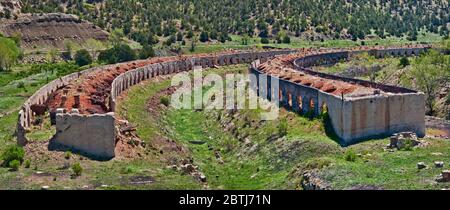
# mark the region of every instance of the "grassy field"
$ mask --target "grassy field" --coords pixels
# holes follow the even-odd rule
[[[209,53],[218,52],[224,50],[237,49],[235,50],[249,49],[262,48],[263,46],[267,46],[279,48],[294,48],[317,47],[335,48],[344,47],[351,47],[360,46],[364,41],[364,45],[371,46],[377,45],[386,46],[421,43],[437,43],[442,41],[442,37],[436,34],[421,31],[418,36],[417,41],[408,41],[406,37],[389,37],[385,39],[380,39],[378,38],[354,41],[350,40],[335,40],[313,41],[306,40],[295,37],[291,37],[291,43],[287,44],[276,44],[274,39],[270,39],[269,44],[261,44],[261,38],[257,37],[249,38],[247,45],[242,44],[242,36],[236,35],[230,35],[231,40],[224,43],[217,42],[217,41],[204,43],[198,42],[194,52],[190,52],[191,44],[190,40],[185,41],[187,45],[181,46],[182,52],[186,54],[199,53]],[[162,48],[160,44],[157,48]]]
[[[385,150],[388,139],[368,141],[346,148],[342,148],[327,131],[324,118],[312,119],[282,110],[280,119],[288,119],[287,136],[271,139],[273,135],[278,133],[278,128],[280,121],[259,121],[259,110],[241,110],[231,115],[222,110],[201,111],[169,109],[164,112],[160,123],[155,119],[149,118],[142,107],[144,99],[150,97],[144,93],[147,88],[138,87],[130,90],[128,97],[123,103],[127,104],[126,109],[127,119],[138,127],[139,134],[146,142],[152,142],[152,133],[158,132],[167,136],[188,148],[195,162],[208,179],[208,187],[212,189],[299,189],[300,172],[314,169],[319,170],[319,175],[335,189],[343,189],[358,185],[372,185],[387,189],[436,189],[447,188],[448,184],[437,184],[434,180],[441,170],[433,168],[433,161],[449,161],[450,142],[436,139],[425,139],[430,145],[424,148],[415,148],[411,151],[396,151],[392,152]],[[211,72],[222,74],[226,72],[236,72],[245,70],[246,66],[221,67]],[[356,151],[357,157],[355,161],[348,161],[344,159],[348,150]],[[425,170],[417,171],[416,163],[423,161],[431,167]],[[191,143],[191,141],[202,141],[206,143],[200,145]],[[151,83],[150,90],[155,85]],[[154,127],[166,128],[161,130]],[[218,152],[220,160],[216,157]]]

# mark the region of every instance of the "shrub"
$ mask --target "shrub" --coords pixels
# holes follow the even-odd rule
[[[266,38],[261,38],[261,43],[264,44],[269,44],[269,40]]]
[[[72,155],[71,151],[66,151],[64,154],[65,159],[70,159]]]
[[[76,164],[73,164],[71,168],[72,168],[73,174],[75,176],[80,176],[82,174],[83,170],[83,169],[79,163],[74,163]]]
[[[75,55],[75,63],[79,66],[84,66],[92,63],[92,58],[88,51],[84,49],[80,49],[82,50],[77,51]]]
[[[345,160],[351,162],[355,162],[357,157],[356,153],[351,149],[348,149],[345,153]]]
[[[152,57],[156,56],[155,55],[155,53],[152,47],[153,46],[148,45],[144,45],[142,49],[140,51],[139,58],[142,59],[146,59]]]
[[[23,148],[16,145],[11,145],[5,150],[1,157],[4,162],[5,166],[8,166],[10,162],[14,161],[15,160],[19,161],[20,163],[23,162],[24,158],[25,152]]]
[[[200,40],[202,42],[207,42],[209,39],[208,33],[204,31],[202,31],[200,35],[199,41]]]
[[[170,101],[168,97],[163,96],[163,97],[160,98],[160,103],[166,106],[167,108],[170,104]]]
[[[400,60],[400,66],[405,67],[411,64],[410,63],[410,62],[408,58],[406,57],[402,57]]]
[[[285,37],[284,35],[282,42],[286,44],[292,43],[291,42],[290,37],[286,35]]]
[[[17,87],[17,88],[21,89],[19,88],[25,88],[25,83],[23,81],[19,81],[21,82],[18,82]]]
[[[282,118],[284,119],[281,119],[278,125],[278,132],[281,137],[287,135],[288,124],[286,119]]]
[[[413,150],[414,145],[412,140],[410,139],[405,139],[403,148],[400,148],[405,151],[409,151]]]
[[[30,168],[31,164],[31,161],[29,160],[25,160],[24,165],[25,163],[25,168]]]
[[[98,59],[101,62],[111,64],[129,61],[136,59],[136,54],[131,48],[131,47],[125,44],[121,44],[100,53]]]
[[[13,161],[9,162],[9,166],[13,171],[17,171],[18,170],[20,165],[20,161],[18,160],[11,160]]]

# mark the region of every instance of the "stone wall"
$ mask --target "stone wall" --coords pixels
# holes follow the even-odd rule
[[[56,114],[56,133],[50,141],[49,149],[61,149],[65,150],[67,149],[85,154],[95,159],[106,160],[110,159],[114,157],[114,153],[116,141],[115,122],[114,113],[112,112],[105,114],[81,115],[75,110],[70,113],[65,113],[61,110],[57,110],[60,112]]]
[[[345,51],[343,52],[326,53],[302,57],[295,60],[294,65],[299,71],[329,79],[345,81],[347,82],[375,88],[388,92],[388,94],[383,94],[360,97],[342,97],[331,94],[312,87],[299,84],[283,79],[279,79],[280,105],[289,110],[292,110],[301,114],[318,115],[326,110],[330,118],[331,124],[336,134],[340,139],[342,145],[349,145],[370,137],[381,137],[404,131],[411,131],[422,137],[425,135],[425,102],[423,93],[404,88],[386,85],[355,79],[346,78],[314,71],[304,67],[324,63],[329,63],[344,59],[348,59],[351,53],[362,53]],[[380,57],[388,55],[416,55],[427,49],[425,48],[420,48],[416,49],[396,49],[377,51],[369,51]],[[256,61],[251,64],[250,73],[257,76],[256,84],[251,84],[252,87],[264,87],[259,84],[259,75],[264,74],[257,69],[261,61]],[[269,82],[267,85],[267,90],[257,90],[265,94],[259,96],[271,100],[275,94],[271,88],[270,78],[263,80]]]
[[[298,84],[285,80],[280,80],[281,100],[281,105],[289,109],[302,113],[311,113],[318,115],[326,104],[333,128],[338,136],[343,140],[343,144],[350,144],[367,137],[388,134],[407,130],[416,132],[420,136],[425,134],[424,122],[424,95],[413,90],[352,79],[316,72],[305,67],[312,65],[346,59],[350,54],[359,52],[338,51],[333,53],[312,55],[296,59],[293,64],[299,70],[322,77],[350,82],[382,89],[393,94],[386,96],[382,96],[354,98],[341,98],[308,86]],[[262,73],[256,68],[260,62],[264,62],[272,57],[296,52],[295,50],[276,50],[278,51],[245,52],[181,58],[177,60],[153,64],[125,72],[114,79],[111,85],[109,107],[114,112],[117,97],[124,91],[141,82],[159,75],[163,75],[192,70],[195,66],[210,67],[253,62],[251,66],[250,72],[258,75]],[[56,118],[56,124],[57,132],[52,142],[95,156],[108,159],[114,156],[115,138],[114,113],[87,115],[59,113]],[[18,144],[22,145],[26,144],[25,130],[29,127],[34,115],[29,107],[34,104],[43,104],[54,91],[87,73],[104,70],[110,67],[106,66],[101,68],[95,68],[71,74],[51,82],[40,89],[27,100],[19,113],[18,125],[16,133]],[[380,57],[388,55],[407,55],[418,54],[422,49],[388,49],[369,52]],[[264,97],[271,98],[273,94],[269,86]]]
[[[104,66],[104,67],[88,69],[80,72],[76,72],[62,77],[52,81],[42,87],[37,91],[29,98],[25,102],[22,106],[18,116],[18,120],[16,133],[18,144],[22,145],[26,144],[27,140],[25,136],[25,130],[31,126],[32,120],[35,114],[32,111],[30,107],[35,104],[39,104],[40,105],[44,104],[54,91],[55,91],[59,88],[64,86],[83,75],[93,72],[102,70],[108,68],[108,66]]]
[[[62,113],[56,115],[56,125],[57,131],[51,143],[68,147],[76,151],[80,151],[92,156],[108,159],[114,157],[114,153],[115,139],[115,132],[114,123],[110,123],[113,118],[113,113],[102,115],[98,114],[90,115],[85,115]],[[275,51],[249,52],[242,52],[230,54],[221,54],[210,56],[195,57],[153,64],[132,70],[126,72],[116,77],[112,83],[111,88],[109,105],[112,111],[115,111],[116,98],[124,91],[133,86],[143,81],[156,76],[176,73],[182,71],[192,70],[194,66],[200,65],[205,68],[224,65],[228,65],[244,63],[249,63],[256,59],[260,59],[264,60],[277,55],[286,54],[296,52],[293,50],[279,50]],[[28,142],[25,135],[26,129],[30,127],[34,114],[29,107],[34,104],[44,104],[54,91],[66,85],[85,74],[110,68],[111,66],[90,69],[68,75],[53,81],[44,86],[32,95],[24,104],[19,114],[16,133],[18,145],[24,145]]]

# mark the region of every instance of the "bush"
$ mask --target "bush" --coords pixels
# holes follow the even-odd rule
[[[18,160],[11,160],[13,161],[9,162],[9,166],[13,171],[17,171],[19,169],[20,165],[20,161]]]
[[[355,162],[357,157],[356,153],[351,149],[348,149],[345,153],[345,160],[351,162]]]
[[[278,125],[278,132],[281,137],[285,136],[286,135],[287,135],[288,124],[286,119],[282,118],[284,119],[281,119]]]
[[[75,63],[79,66],[84,66],[92,63],[92,58],[88,51],[84,49],[80,49],[82,50],[77,51],[75,55]]]
[[[98,59],[101,62],[111,64],[129,61],[137,59],[136,58],[136,54],[131,48],[131,47],[126,44],[120,44],[100,53]]]
[[[411,64],[410,63],[410,62],[408,58],[406,57],[402,57],[400,60],[400,66],[405,67]]]
[[[18,89],[23,88],[25,89],[25,83],[23,81],[19,81],[21,82],[18,82],[17,87]]]
[[[30,168],[31,164],[31,161],[29,160],[25,160],[24,165],[25,163],[25,168]]]
[[[83,170],[83,169],[79,163],[74,163],[76,164],[73,164],[71,168],[72,168],[73,174],[75,176],[80,176],[82,174]]]
[[[291,42],[290,37],[286,35],[285,37],[284,35],[282,42],[286,44],[292,43]]]
[[[155,55],[155,53],[152,47],[153,46],[148,45],[144,45],[140,52],[139,57],[141,59],[146,59],[152,57],[156,56]]]
[[[18,162],[22,163],[24,159],[25,152],[23,148],[16,145],[11,145],[5,150],[1,157],[5,166],[9,166],[9,163],[15,160],[20,161]]]
[[[164,96],[165,97],[161,97],[160,99],[160,103],[166,106],[167,108],[170,104],[170,102],[169,98]]]
[[[70,159],[72,155],[71,151],[66,151],[64,154],[65,159]]]
[[[261,38],[261,43],[264,44],[269,44],[269,40],[266,38]]]
[[[202,31],[200,35],[199,41],[200,40],[202,42],[207,42],[209,39],[208,33],[204,31]]]

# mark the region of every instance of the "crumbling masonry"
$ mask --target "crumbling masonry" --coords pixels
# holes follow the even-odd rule
[[[355,53],[367,52],[378,57],[391,56],[417,55],[428,48],[427,46],[408,46],[400,48],[368,48],[329,50],[306,49],[296,50],[280,50],[249,52],[232,51],[227,53],[160,58],[94,68],[68,75],[53,81],[41,88],[26,101],[19,113],[16,133],[18,144],[23,145],[27,143],[25,133],[30,126],[36,113],[31,109],[32,105],[46,106],[50,113],[52,121],[56,126],[57,131],[51,141],[98,158],[107,159],[114,157],[114,149],[116,141],[114,117],[116,98],[125,90],[143,81],[157,76],[192,70],[196,66],[209,67],[247,63],[251,63],[250,73],[257,75],[262,74],[279,79],[281,105],[287,108],[300,113],[312,112],[318,115],[323,107],[327,108],[334,130],[344,144],[350,144],[367,137],[385,135],[402,131],[413,131],[422,137],[425,132],[424,117],[425,109],[423,93],[403,88],[390,86],[354,79],[345,78],[313,71],[309,66],[333,62],[347,58]],[[259,95],[270,99],[274,95],[269,83],[265,95]],[[93,83],[94,79],[101,80],[99,84],[84,87],[79,85],[81,80],[88,84]],[[253,85],[258,90],[259,81]]]

